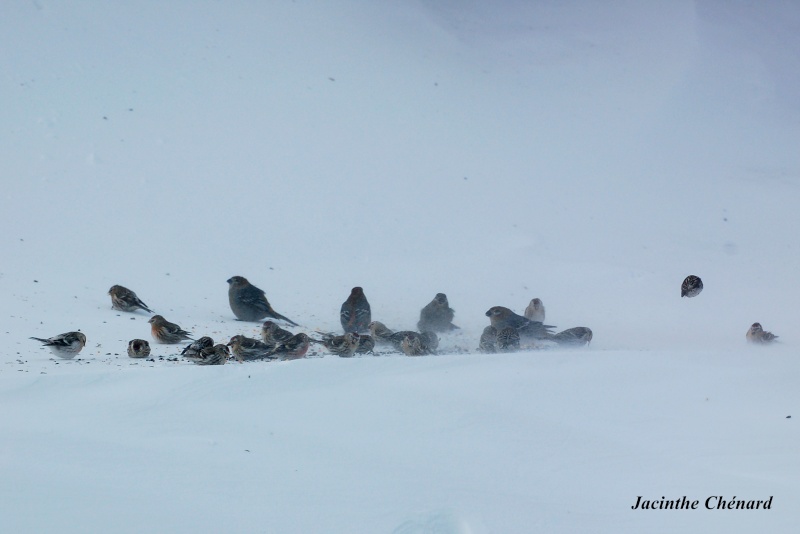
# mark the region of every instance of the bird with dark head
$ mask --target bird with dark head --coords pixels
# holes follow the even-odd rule
[[[549,325],[545,325],[541,322],[537,321],[532,321],[515,313],[511,310],[505,307],[499,306],[494,306],[487,311],[485,315],[490,318],[491,324],[499,332],[507,327],[515,328],[519,333],[521,338],[536,339],[547,339],[551,334],[550,330],[556,327]]]
[[[524,312],[524,317],[532,321],[545,322],[545,308],[540,298],[535,298],[530,301]]]
[[[151,333],[153,337],[158,343],[167,344],[175,344],[185,340],[191,340],[191,333],[182,329],[179,325],[170,322],[160,315],[154,315],[148,321],[151,325]]]
[[[153,313],[136,294],[136,293],[129,289],[119,285],[114,285],[109,289],[108,293],[111,297],[112,304],[112,308],[120,311],[131,312],[141,309],[150,313]]]
[[[86,344],[86,336],[82,333],[78,331],[74,331],[65,333],[45,339],[43,338],[33,337],[29,338],[35,340],[42,342],[44,346],[49,348],[53,354],[63,359],[72,359],[83,349]]]
[[[140,339],[134,339],[129,342],[128,346],[127,351],[128,356],[132,358],[145,358],[149,356],[151,352],[151,349],[148,341]]]
[[[203,349],[208,349],[214,347],[214,340],[210,337],[204,336],[194,341],[186,346],[181,353],[182,357],[189,359],[197,358]]]
[[[340,310],[340,322],[345,333],[349,332],[364,333],[369,332],[369,325],[371,321],[371,309],[363,290],[362,287],[353,287],[349,296],[342,304]]]
[[[268,301],[264,291],[253,285],[245,278],[241,276],[233,276],[227,280],[229,287],[228,294],[230,307],[237,319],[243,321],[259,321],[267,317],[282,320],[297,327],[297,324],[274,310]]]
[[[451,323],[454,317],[454,310],[449,307],[449,303],[447,297],[444,293],[437,293],[433,300],[423,308],[420,313],[420,318],[417,324],[418,328],[421,332],[425,331],[436,332],[447,332],[460,328]]]
[[[746,334],[746,338],[749,342],[757,344],[769,344],[779,337],[767,331],[765,331],[760,323],[756,322],[750,327]]]
[[[693,275],[689,275],[683,280],[681,287],[681,297],[685,297],[692,298],[700,294],[703,289],[703,283],[701,279],[697,276]]]
[[[198,354],[192,355],[184,355],[185,358],[199,365],[224,365],[227,361],[230,355],[228,347],[222,344],[217,344],[211,347],[205,347],[200,350]]]

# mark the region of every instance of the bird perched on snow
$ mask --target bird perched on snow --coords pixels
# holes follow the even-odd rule
[[[437,335],[433,332],[429,331],[422,331],[419,335],[422,346],[425,347],[429,354],[434,354],[439,344],[439,339]]]
[[[372,353],[374,349],[375,345],[374,339],[371,335],[365,334],[360,334],[358,340],[358,345],[355,352],[359,354],[365,354]]]
[[[139,299],[135,292],[120,285],[114,285],[109,289],[108,293],[111,297],[112,304],[112,308],[120,311],[131,312],[141,309],[150,313],[153,313],[140,298]]]
[[[454,317],[454,310],[449,307],[447,296],[443,293],[437,293],[433,300],[422,309],[420,313],[420,319],[417,324],[418,328],[421,332],[427,331],[434,332],[445,332],[460,328],[451,323]]]
[[[291,360],[301,358],[305,356],[309,348],[310,342],[310,338],[304,333],[297,333],[287,340],[279,344],[273,349],[270,351],[269,356],[273,355],[283,360]]]
[[[535,298],[530,301],[524,312],[524,317],[532,321],[545,322],[545,308],[540,298]]]
[[[340,319],[342,327],[345,333],[349,332],[366,333],[369,329],[369,325],[371,321],[371,309],[363,290],[361,287],[354,287],[345,302],[341,305],[340,312]]]
[[[497,329],[492,326],[487,326],[483,331],[480,338],[478,350],[484,353],[492,354],[496,352]]]
[[[170,322],[160,315],[154,315],[148,321],[151,325],[151,334],[156,341],[163,344],[175,344],[185,340],[191,340],[191,333],[182,329],[179,325]]]
[[[294,335],[289,331],[282,328],[272,321],[266,321],[262,326],[261,332],[262,340],[265,344],[272,348],[292,337]]]
[[[752,343],[763,344],[767,344],[772,342],[779,337],[770,332],[764,331],[760,323],[757,322],[752,324],[746,335],[747,340]]]
[[[585,345],[590,343],[594,334],[591,329],[587,327],[574,327],[553,335],[550,339],[561,345]]]
[[[499,352],[512,352],[520,350],[520,336],[517,329],[509,326],[504,328],[497,332],[496,339],[496,347]]]
[[[237,319],[243,321],[259,321],[267,317],[285,321],[295,326],[299,325],[274,310],[266,298],[264,291],[253,285],[246,278],[239,276],[234,276],[227,280],[229,284],[229,289],[228,293],[230,306]]]
[[[266,344],[261,341],[241,335],[234,335],[226,346],[230,347],[233,355],[239,362],[256,360],[268,358],[270,352],[274,347]]]
[[[322,341],[311,340],[324,345],[328,350],[330,352],[341,357],[352,357],[358,348],[360,340],[360,335],[355,332],[348,332],[343,335],[327,336]]]
[[[427,350],[423,347],[422,342],[419,336],[405,335],[400,344],[400,351],[409,356],[418,356],[427,354]]]
[[[490,318],[491,325],[495,327],[498,332],[507,327],[512,327],[518,330],[521,338],[546,339],[551,335],[550,329],[554,328],[554,326],[546,325],[538,321],[532,321],[515,313],[509,309],[501,306],[494,306],[487,311],[485,315]]]
[[[185,358],[199,365],[224,365],[227,361],[230,354],[228,347],[222,344],[217,344],[212,347],[205,347],[200,350],[199,353],[191,355],[184,355]]]
[[[681,286],[681,297],[687,297],[691,298],[696,296],[700,294],[703,289],[703,284],[702,280],[698,277],[694,275],[688,275],[684,280]]]
[[[140,339],[134,339],[129,342],[128,346],[127,351],[128,356],[132,358],[145,358],[150,355],[151,349],[148,341]]]
[[[208,349],[214,347],[214,340],[210,337],[204,336],[186,346],[181,353],[181,356],[191,360],[191,359],[199,357],[200,353],[203,349]]]
[[[416,338],[420,338],[420,346],[427,351],[433,352],[438,345],[438,338],[434,333],[430,332],[421,334],[413,331],[402,331],[394,332],[379,321],[373,321],[370,325],[370,331],[374,342],[380,345],[391,345],[397,350],[402,352],[402,348],[401,344],[406,337]]]
[[[80,332],[68,332],[45,339],[34,337],[29,338],[41,342],[52,351],[53,354],[64,359],[72,359],[83,349],[86,343],[86,338],[84,334]]]
[[[379,321],[374,321],[369,324],[369,330],[374,342],[378,345],[386,345],[393,344],[392,337],[395,332],[388,328],[386,325]]]

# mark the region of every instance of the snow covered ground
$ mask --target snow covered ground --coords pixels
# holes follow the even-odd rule
[[[790,2],[672,2],[416,1],[127,2],[9,2],[0,18],[2,168],[0,263],[0,523],[6,532],[377,532],[398,533],[625,532],[792,532],[797,527],[799,362],[793,328],[799,323],[800,79],[800,7]],[[443,338],[441,355],[419,359],[392,355],[343,360],[317,351],[304,361],[201,367],[173,358],[181,346],[153,345],[154,362],[131,360],[124,354],[128,339],[149,337],[148,314],[111,311],[108,287],[125,284],[165,318],[222,342],[237,333],[256,335],[259,324],[236,322],[228,306],[226,279],[241,274],[266,291],[273,306],[309,331],[337,329],[339,306],[356,284],[364,287],[375,318],[395,328],[414,328],[420,310],[438,291],[447,293],[462,331]],[[543,298],[550,325],[592,327],[595,339],[587,349],[494,355],[474,353],[490,305],[506,305],[520,313],[532,297]],[[75,361],[57,361],[28,336],[46,337],[79,328],[89,344]],[[702,502],[714,495],[748,500],[774,497],[771,510],[705,510]],[[630,510],[638,497],[700,499],[699,510]],[[743,335],[754,320],[781,336],[778,346],[749,347]],[[706,290],[695,299],[679,299],[679,284],[688,273],[702,276]]]

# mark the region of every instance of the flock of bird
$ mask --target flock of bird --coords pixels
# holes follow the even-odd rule
[[[191,333],[155,313],[149,320],[152,338],[160,344],[177,344],[190,341],[180,354],[183,358],[201,365],[220,365],[233,358],[240,362],[259,360],[291,360],[304,357],[312,343],[324,346],[330,353],[343,357],[350,357],[356,354],[373,354],[377,346],[412,356],[435,354],[439,343],[438,333],[445,333],[460,329],[452,322],[455,314],[444,293],[438,293],[431,302],[422,308],[416,331],[393,331],[381,322],[372,320],[370,305],[361,287],[355,287],[339,309],[343,334],[317,332],[319,340],[304,333],[294,333],[279,326],[275,320],[297,327],[297,323],[275,311],[263,291],[241,276],[234,276],[227,280],[229,303],[233,313],[239,321],[259,322],[267,318],[261,327],[261,340],[241,335],[234,335],[227,344],[217,343],[208,335],[193,340]],[[573,327],[554,334],[554,326],[544,324],[545,308],[540,298],[533,298],[521,316],[502,306],[494,306],[485,313],[490,322],[481,335],[478,350],[485,353],[508,352],[558,346],[582,346],[590,343],[593,333],[589,327]],[[30,338],[41,342],[57,356],[66,359],[74,358],[86,344],[87,338],[80,330],[46,338]],[[108,292],[113,309],[125,312],[153,312],[132,290],[115,284]],[[748,342],[764,344],[773,342],[778,336],[764,330],[759,323],[754,323],[746,333]],[[693,298],[700,294],[704,285],[699,277],[690,274],[681,284],[681,297]],[[147,358],[151,351],[148,340],[134,339],[128,343],[127,353],[132,358]]]

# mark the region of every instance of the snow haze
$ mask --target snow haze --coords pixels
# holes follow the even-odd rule
[[[2,193],[0,375],[0,523],[7,532],[273,532],[500,533],[555,532],[790,532],[796,523],[799,364],[793,328],[799,323],[800,7],[792,2],[689,2],[412,1],[128,2],[8,2],[0,19]],[[447,293],[460,331],[442,337],[439,355],[421,358],[392,355],[342,359],[315,348],[307,360],[201,367],[175,357],[183,346],[152,344],[154,361],[131,360],[124,351],[130,338],[150,339],[148,314],[112,311],[107,291],[115,283],[131,288],[154,310],[187,329],[225,343],[234,334],[257,336],[260,324],[236,322],[228,304],[226,279],[242,274],[265,291],[274,308],[310,332],[339,330],[338,308],[354,286],[363,286],[375,318],[396,329],[414,329],[421,309],[437,292]],[[476,351],[488,308],[500,304],[521,313],[534,296],[544,300],[548,325],[592,327],[594,338],[589,348],[488,355]],[[773,498],[772,510],[630,510],[639,495],[647,499]],[[76,360],[58,361],[29,336],[48,337],[80,328],[89,342]],[[744,334],[756,320],[781,337],[772,347],[748,347]],[[706,289],[694,299],[680,299],[680,282],[689,274],[702,276]]]

